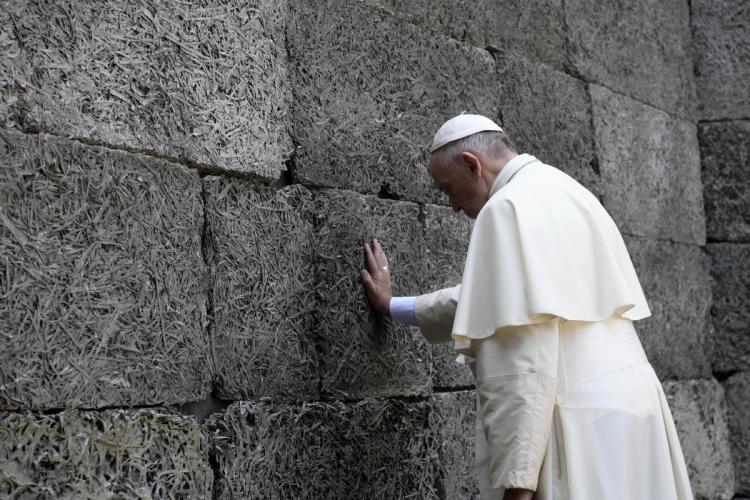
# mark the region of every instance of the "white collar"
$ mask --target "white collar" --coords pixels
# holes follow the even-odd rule
[[[492,196],[510,181],[517,172],[528,164],[538,161],[537,158],[529,154],[519,154],[511,160],[503,167],[492,185],[489,196]]]

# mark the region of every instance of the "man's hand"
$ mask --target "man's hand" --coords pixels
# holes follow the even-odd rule
[[[365,287],[368,298],[373,308],[382,315],[389,315],[390,310],[389,307],[392,294],[392,289],[388,262],[380,244],[377,240],[373,240],[372,246],[365,243],[364,250],[367,262],[367,270],[360,271],[362,281]]]

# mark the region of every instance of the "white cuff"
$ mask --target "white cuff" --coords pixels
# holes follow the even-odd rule
[[[417,326],[417,322],[415,312],[415,307],[416,297],[392,297],[390,300],[389,307],[391,318],[395,321],[399,323],[413,326]]]

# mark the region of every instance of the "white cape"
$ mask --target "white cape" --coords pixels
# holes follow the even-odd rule
[[[544,164],[531,155],[520,155],[507,164],[493,184],[489,199],[478,215],[472,231],[452,333],[456,349],[466,352],[470,349],[470,339],[482,339],[493,335],[500,327],[531,324],[557,317],[568,320],[596,322],[616,316],[632,320],[648,317],[650,312],[623,240],[614,222],[596,198],[571,177],[554,167]]]

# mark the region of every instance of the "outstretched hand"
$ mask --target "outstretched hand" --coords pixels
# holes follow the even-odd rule
[[[381,314],[388,315],[390,310],[389,308],[392,295],[392,288],[388,263],[387,258],[380,244],[377,240],[373,240],[372,245],[368,244],[363,245],[367,263],[367,269],[359,271],[369,300],[373,308]]]

